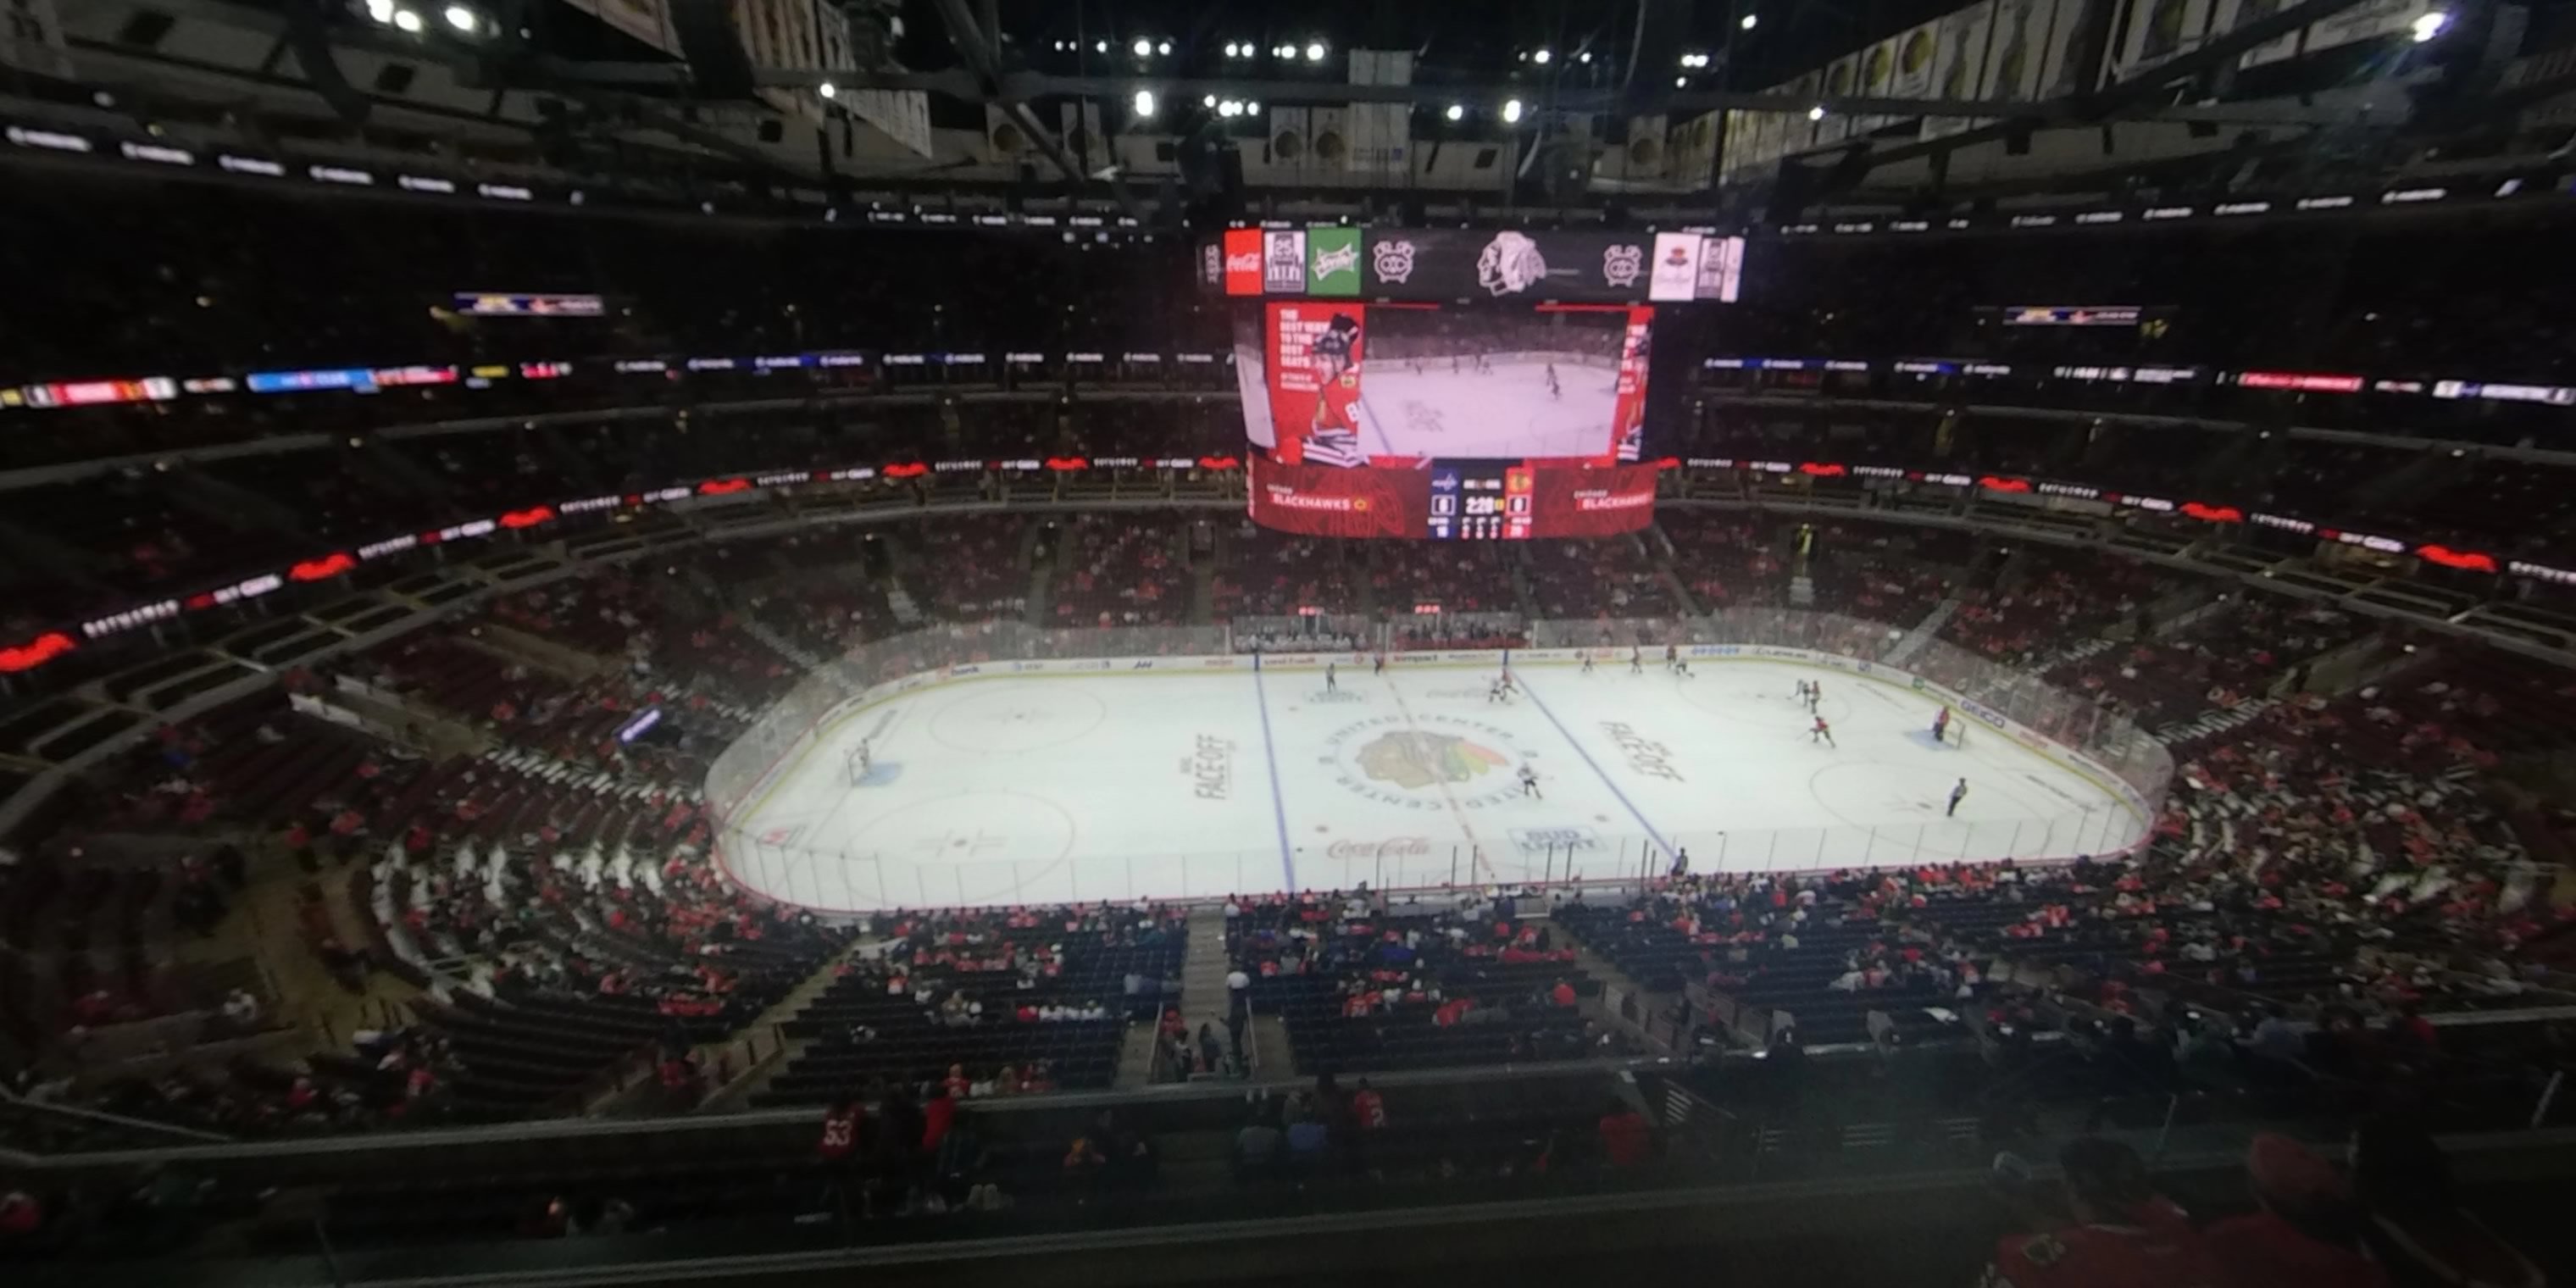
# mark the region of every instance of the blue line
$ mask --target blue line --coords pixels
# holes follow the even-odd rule
[[[1582,746],[1528,683],[1527,672],[1517,672],[1519,687],[1598,777],[1669,858],[1675,852],[1671,845]]]
[[[1287,891],[1294,894],[1298,888],[1277,764],[1260,663],[1256,654],[1254,669],[1257,703],[1264,740],[1265,759],[1274,806],[1274,816]]]

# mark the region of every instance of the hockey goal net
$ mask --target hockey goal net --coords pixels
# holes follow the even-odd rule
[[[1968,722],[1955,708],[1944,707],[1943,711],[1946,718],[1937,722],[1935,727],[1941,742],[1953,747],[1964,748]]]

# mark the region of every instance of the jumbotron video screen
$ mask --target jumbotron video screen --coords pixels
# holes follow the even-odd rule
[[[1652,306],[1590,305],[1485,308],[1318,300],[1271,301],[1237,314],[1236,363],[1255,466],[1250,511],[1264,526],[1317,535],[1492,539],[1608,534],[1642,528],[1651,518],[1655,470],[1641,464]]]
[[[1234,358],[1251,454],[1250,516],[1261,525],[1301,534],[1455,540],[1607,535],[1644,528],[1651,520],[1656,472],[1647,446],[1656,302],[1732,301],[1741,274],[1742,241],[1694,234],[1540,233],[1324,228],[1237,230],[1209,250],[1207,281],[1244,300],[1235,311]]]

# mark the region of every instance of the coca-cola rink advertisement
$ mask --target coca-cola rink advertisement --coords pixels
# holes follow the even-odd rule
[[[1264,527],[1303,535],[1427,539],[1528,539],[1605,536],[1641,530],[1651,522],[1658,469],[1654,464],[1602,465],[1571,461],[1480,462],[1353,470],[1324,465],[1286,464],[1256,453],[1249,461],[1249,517]]]

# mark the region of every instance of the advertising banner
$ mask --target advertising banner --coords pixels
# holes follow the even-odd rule
[[[1306,233],[1301,230],[1273,230],[1262,233],[1264,248],[1263,275],[1264,293],[1275,295],[1304,295],[1306,285]]]
[[[1260,296],[1263,288],[1263,233],[1256,229],[1229,229],[1222,237],[1222,268],[1224,293],[1230,296]]]
[[[1716,247],[1683,251],[1693,272],[1671,265],[1661,294],[1652,290],[1656,235],[1642,230],[1631,232],[1494,229],[1365,229],[1317,225],[1298,229],[1232,229],[1213,245],[1215,280],[1229,297],[1361,299],[1401,302],[1622,305],[1657,300],[1728,299],[1701,288],[1683,289]],[[1741,149],[1759,145],[1749,124],[1744,135],[1726,140],[1731,165]],[[1739,121],[1757,121],[1762,114],[1744,114]]]
[[[1620,462],[1637,462],[1643,456],[1643,430],[1650,351],[1652,307],[1637,307],[1630,310],[1617,377],[1614,421],[1618,431],[1613,457]]]
[[[1700,259],[1705,238],[1697,233],[1659,233],[1655,235],[1652,273],[1648,295],[1652,301],[1686,301],[1694,298],[1698,289]]]
[[[1599,468],[1573,462],[1465,462],[1405,470],[1345,470],[1254,459],[1250,469],[1248,515],[1261,526],[1301,535],[1409,539],[1541,539],[1614,535],[1643,529],[1651,522],[1657,471],[1647,464]]]
[[[1306,231],[1307,264],[1306,275],[1306,293],[1311,296],[1354,297],[1360,294],[1361,282],[1360,253],[1361,231],[1356,228],[1333,226],[1314,226]]]
[[[1323,306],[1293,303],[1268,304],[1268,344],[1263,363],[1268,407],[1279,459],[1291,465],[1312,462],[1345,468],[1366,465],[1368,458],[1359,436],[1361,366],[1365,358],[1367,307],[1356,302]]]

